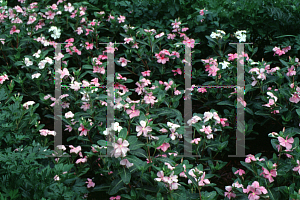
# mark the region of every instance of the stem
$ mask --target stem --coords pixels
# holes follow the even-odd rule
[[[147,68],[149,71],[149,68],[147,64],[146,65],[144,61],[138,53],[137,52],[137,54],[142,61],[143,63]]]
[[[129,120],[128,127],[127,136],[130,135],[130,124],[131,120]]]
[[[125,66],[126,69],[137,76],[138,76],[138,75],[130,70],[126,67]]]
[[[201,193],[199,185],[198,188],[200,200],[203,199],[201,197]]]
[[[6,58],[1,48],[2,55],[3,55],[7,65],[8,67],[8,63]]]

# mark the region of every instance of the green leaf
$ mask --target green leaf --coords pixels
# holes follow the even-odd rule
[[[217,105],[221,105],[234,106],[232,102],[228,101],[220,101],[222,102],[218,102]]]
[[[109,195],[114,195],[119,192],[119,190],[123,187],[123,183],[122,179],[118,178],[114,180],[113,180],[110,187]]]
[[[146,145],[142,142],[138,141],[133,144],[130,144],[129,149],[132,150],[136,150],[143,147],[144,146]]]
[[[281,59],[279,59],[282,64],[287,67],[289,67],[288,63]]]
[[[119,134],[119,137],[123,139],[123,140],[126,139],[127,133],[127,132],[126,128],[122,128]]]
[[[296,111],[299,117],[300,115],[300,108],[298,109],[296,109]]]
[[[145,150],[143,149],[136,149],[138,150],[134,150],[130,151],[132,150],[128,151],[130,152],[130,154],[140,157],[148,158]]]
[[[122,167],[122,169],[120,171],[120,175],[123,182],[127,185],[129,183],[130,183],[131,176],[131,172],[130,174],[129,169]]]
[[[220,151],[225,148],[228,144],[228,141],[226,141],[222,143],[218,146],[218,150],[220,150]]]

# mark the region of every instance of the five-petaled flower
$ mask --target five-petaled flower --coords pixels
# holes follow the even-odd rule
[[[137,136],[140,136],[143,132],[143,136],[146,137],[148,136],[147,133],[152,131],[152,128],[149,126],[146,127],[146,122],[144,121],[140,121],[141,126],[136,126]]]
[[[292,143],[293,145],[294,139],[292,137],[288,139],[287,140],[288,136],[286,136],[286,139],[282,138],[283,137],[278,137],[278,140],[281,146],[286,147],[287,150],[290,150],[292,147]]]
[[[119,138],[116,143],[111,144],[113,145],[114,149],[111,153],[111,157],[112,156],[114,155],[116,159],[117,158],[121,156],[124,157],[125,157],[128,150],[129,152],[130,150],[131,149],[127,148],[129,145],[129,144],[127,140],[122,141],[122,138]]]

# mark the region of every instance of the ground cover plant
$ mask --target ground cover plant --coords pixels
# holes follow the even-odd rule
[[[300,107],[299,62],[300,36],[296,27],[289,26],[299,15],[299,3],[294,2],[266,3],[256,0],[245,13],[255,9],[260,16],[254,16],[243,25],[244,16],[235,21],[229,20],[249,5],[243,1],[231,1],[210,3],[199,1],[193,5],[193,11],[188,8],[188,3],[174,1],[148,2],[157,5],[157,10],[151,10],[155,19],[145,13],[145,18],[138,17],[149,8],[144,1],[99,2],[95,1],[68,2],[63,0],[39,2],[21,0],[11,8],[2,0],[0,11],[1,40],[0,95],[0,159],[1,199],[189,199],[300,199],[300,149],[299,145]],[[45,156],[54,155],[54,105],[59,102],[54,96],[54,63],[61,60],[62,67],[59,72],[62,84],[60,100],[62,109],[63,143],[60,147],[68,157],[50,158]],[[227,158],[235,154],[236,140],[236,110],[243,106],[245,113],[246,158]],[[210,88],[196,87],[202,85],[236,85],[237,62],[242,62],[245,70],[245,99],[237,99],[236,88]],[[107,84],[107,65],[109,53],[114,53],[115,71],[115,103],[108,102],[108,89],[102,86]],[[185,88],[185,46],[190,47],[192,52],[192,88]],[[184,153],[185,127],[192,127],[193,138],[191,142],[193,154],[200,157],[179,157]],[[193,117],[184,122],[184,105],[186,90],[192,91]],[[109,106],[115,108],[114,124],[107,124],[106,111]],[[270,33],[261,26],[264,22],[268,27],[276,20],[284,27],[290,27],[288,32],[275,25]],[[254,42],[253,46],[246,43],[242,56],[237,54],[237,45],[232,42],[239,43]],[[165,16],[158,11],[168,4],[174,4],[174,9],[168,8]],[[107,141],[106,136],[112,132],[116,133],[113,141]],[[61,53],[55,54],[56,43],[61,43]],[[258,144],[270,144],[270,149],[260,148]],[[225,14],[224,9],[237,8],[229,14]],[[268,13],[259,11],[255,5],[263,5],[262,10]],[[176,16],[182,7],[183,14]],[[110,157],[98,157],[106,154]],[[108,48],[105,43],[111,43]],[[114,151],[108,152],[109,147]]]

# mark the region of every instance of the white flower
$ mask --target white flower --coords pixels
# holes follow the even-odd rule
[[[205,112],[204,115],[205,120],[203,121],[205,122],[211,119],[212,119],[213,115],[213,113],[209,112]]]
[[[34,74],[32,75],[32,79],[37,78],[39,78],[41,74],[39,73]]]
[[[239,39],[239,42],[246,42],[246,30],[241,30],[243,31],[237,31],[235,34],[236,38]]]
[[[39,50],[34,54],[33,55],[34,57],[39,58],[41,53],[41,50]]]
[[[46,62],[47,61],[43,60],[41,61],[40,61],[38,65],[39,67],[39,69],[44,69],[45,67]]]
[[[74,114],[70,111],[66,113],[65,112],[65,117],[68,118],[73,118],[74,116]]]
[[[24,102],[23,107],[26,107],[24,108],[28,109],[28,106],[31,105],[35,104],[35,102],[33,101],[29,101],[25,103]]]
[[[267,96],[268,95],[273,98],[274,98],[274,99],[276,103],[278,98],[273,94],[274,93],[269,92],[267,92]],[[269,97],[268,96],[268,98],[269,98]]]
[[[115,130],[113,131],[117,131],[120,132],[122,128],[121,125],[120,127],[118,122],[114,122],[116,123],[112,123],[112,128]]]
[[[33,65],[33,62],[28,59],[30,58],[25,58],[25,63],[27,67]]]
[[[230,63],[226,61],[218,63],[222,65],[222,69],[226,69]]]
[[[108,135],[109,133],[109,131],[113,130],[110,128],[106,128],[105,132],[104,130],[103,133],[104,135]]]
[[[167,126],[171,128],[175,129],[180,127],[180,125],[174,124],[170,122],[167,122]]]
[[[49,57],[46,57],[44,60],[44,61],[50,63],[48,64],[53,64],[53,60]]]
[[[52,135],[55,136],[56,134],[56,132],[54,131],[50,131],[49,130],[48,135]]]

